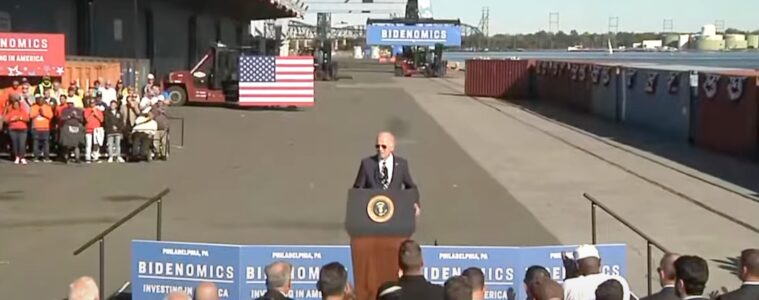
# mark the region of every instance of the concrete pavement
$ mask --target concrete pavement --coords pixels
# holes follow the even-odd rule
[[[420,84],[407,80],[397,80],[431,116],[483,167],[545,226],[565,244],[590,242],[590,204],[581,194],[588,192],[672,251],[700,255],[710,262],[711,273],[709,289],[724,286],[735,289],[740,283],[730,271],[729,258],[737,256],[742,249],[754,246],[759,239],[757,233],[691,202],[683,197],[690,198],[753,227],[758,226],[759,207],[756,202],[739,195],[750,195],[754,192],[663,157],[638,150],[631,150],[651,160],[620,150],[629,147],[607,139],[605,144],[580,130],[551,122],[518,106],[498,100],[463,96],[463,79],[434,79],[434,83]],[[620,242],[629,244],[629,280],[637,294],[645,294],[646,241],[603,213],[598,213],[599,242]],[[701,160],[732,161],[722,156],[691,150],[687,154]],[[709,179],[736,191],[732,192],[707,184],[683,173]],[[757,166],[742,166],[738,176],[745,178],[757,173]],[[589,122],[600,122],[587,117],[575,116]],[[661,257],[661,252],[654,251],[655,261]],[[670,168],[655,163],[650,160],[666,163]],[[606,143],[616,143],[617,148]]]
[[[409,159],[412,175],[421,188],[422,213],[415,238],[425,244],[489,245],[533,245],[556,244],[558,239],[503,187],[484,170],[393,80],[391,68],[370,64],[341,65],[341,72],[351,79],[317,84],[317,106],[299,111],[246,110],[206,107],[172,108],[171,114],[184,117],[186,122],[185,148],[173,150],[170,161],[119,165],[103,164],[68,166],[55,164],[19,166],[0,162],[0,217],[0,290],[7,299],[61,299],[66,295],[69,282],[81,275],[98,276],[98,245],[75,257],[72,251],[166,186],[173,190],[164,201],[163,239],[167,240],[251,244],[347,244],[348,238],[343,229],[344,203],[362,157],[372,155],[376,131],[391,130],[398,135],[398,154]],[[155,234],[155,208],[149,208],[106,238],[106,290],[111,293],[129,279],[129,241],[133,239],[153,239]],[[503,230],[509,224],[519,224],[531,230]]]

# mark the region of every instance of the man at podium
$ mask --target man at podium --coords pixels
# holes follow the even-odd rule
[[[347,227],[352,227],[351,246],[356,296],[358,300],[376,300],[377,289],[385,282],[399,280],[399,262],[398,253],[400,245],[412,235],[415,216],[420,214],[417,187],[412,178],[406,160],[394,154],[395,146],[395,138],[391,132],[379,132],[375,146],[377,154],[362,160],[353,186],[354,190],[349,198],[349,208],[345,219],[357,222],[348,222]]]
[[[412,189],[416,190],[417,186],[414,182],[410,173],[407,160],[401,157],[394,155],[395,145],[395,138],[391,132],[380,132],[377,137],[377,141],[375,145],[377,154],[363,159],[360,164],[353,188],[362,189]],[[420,215],[420,207],[418,203],[415,203],[416,215]]]

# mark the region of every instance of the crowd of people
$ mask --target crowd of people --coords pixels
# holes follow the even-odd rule
[[[78,81],[71,82],[67,88],[63,88],[59,80],[44,76],[38,85],[33,85],[25,78],[13,81],[11,86],[0,92],[0,153],[8,153],[15,164],[27,164],[28,155],[35,162],[52,162],[52,153],[62,162],[69,163],[73,162],[100,163],[106,158],[109,163],[161,159],[168,159],[169,118],[167,113],[168,101],[150,73],[146,86],[139,90],[134,87],[126,87],[120,79],[114,84],[109,80],[98,79],[91,87],[82,87]]]
[[[529,300],[629,300],[638,299],[631,291],[626,280],[620,276],[601,273],[601,258],[596,247],[592,245],[581,245],[573,253],[572,257],[565,257],[566,276],[561,283],[554,279],[545,267],[536,265],[526,269],[523,283]],[[708,263],[701,257],[671,253],[665,254],[661,260],[658,269],[662,290],[641,300],[666,300],[670,299],[697,300],[728,300],[759,299],[759,249],[746,249],[741,252],[738,274],[743,283],[739,289],[719,295],[715,292],[706,295],[705,290],[709,277]],[[401,275],[397,280],[382,284],[377,291],[376,300],[483,300],[486,294],[486,277],[479,267],[468,268],[459,275],[448,278],[443,285],[434,284],[426,280],[423,274],[422,250],[419,244],[411,239],[401,243],[398,256]],[[321,267],[316,287],[324,300],[356,300],[352,287],[349,282],[346,268],[339,262],[332,262]],[[290,300],[292,285],[292,265],[285,261],[277,261],[265,267],[267,293],[255,300]],[[91,278],[83,277],[71,284],[69,300],[99,300],[97,286]],[[212,283],[203,281],[194,291],[194,300],[219,300],[217,287]],[[177,290],[165,296],[166,300],[192,300],[192,296]],[[515,300],[516,295],[512,293],[509,300]]]

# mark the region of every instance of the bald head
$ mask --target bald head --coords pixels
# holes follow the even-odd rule
[[[744,249],[741,254],[741,272],[742,274],[741,279],[744,281],[759,281],[759,249]]]
[[[681,256],[676,253],[666,253],[662,258],[660,262],[659,271],[660,279],[660,283],[662,286],[674,284],[675,282],[675,273],[674,262]]]
[[[195,295],[196,300],[219,300],[218,294],[218,290],[214,283],[208,282],[204,282],[199,285],[196,289]]]
[[[383,159],[387,158],[394,152],[395,146],[395,138],[392,133],[383,131],[379,133],[377,137],[376,148],[379,156]]]
[[[288,262],[282,261],[276,261],[266,267],[265,271],[266,275],[266,284],[268,289],[275,289],[281,291],[286,294],[289,292],[291,281],[291,274],[292,266]]]
[[[169,294],[165,297],[165,300],[191,300],[191,298],[185,293],[180,291],[176,291]]]
[[[99,290],[97,285],[93,278],[85,276],[79,278],[70,284],[69,300],[99,300]]]

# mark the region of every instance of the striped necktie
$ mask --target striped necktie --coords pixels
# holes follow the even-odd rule
[[[381,169],[382,176],[381,176],[383,188],[385,190],[387,190],[389,186],[389,177],[388,170],[386,166],[386,161],[383,161],[382,164],[382,171]]]

